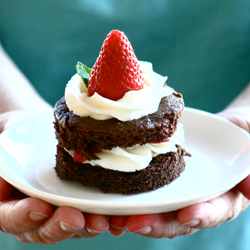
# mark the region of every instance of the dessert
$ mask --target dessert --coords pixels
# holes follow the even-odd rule
[[[182,114],[184,107],[182,95],[176,92],[165,84],[167,78],[153,72],[151,63],[138,61],[130,43],[124,33],[114,29],[108,35],[104,42],[100,53],[92,70],[78,61],[77,72],[68,83],[65,90],[65,95],[56,104],[54,109],[56,138],[58,140],[55,171],[60,179],[65,180],[69,179],[79,182],[83,185],[96,187],[106,193],[114,193],[133,194],[156,189],[165,185],[176,179],[185,168],[184,156],[191,156],[180,146],[184,141],[184,133],[182,124],[177,123]]]

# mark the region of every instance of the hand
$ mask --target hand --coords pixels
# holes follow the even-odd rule
[[[119,236],[125,230],[129,232],[142,235],[147,237],[158,238],[173,238],[177,236],[191,234],[198,230],[218,226],[224,222],[235,218],[248,207],[250,196],[250,175],[244,179],[244,180],[231,190],[221,196],[206,202],[189,206],[177,211],[167,213],[146,215],[122,216],[112,216],[110,219],[110,225],[109,232],[115,236]],[[231,121],[237,125],[250,132],[250,108],[245,107],[241,108],[233,108],[223,111],[219,115]]]
[[[10,111],[0,114],[0,134],[8,127],[10,126],[21,119],[28,117],[30,114],[30,112],[21,110]]]
[[[77,209],[70,207],[60,207],[56,208],[50,204],[37,198],[28,197],[16,189],[0,177],[0,230],[6,233],[13,234],[20,242],[28,242],[54,244],[69,238],[79,238],[83,237],[90,238],[98,235],[105,231],[107,231],[109,226],[108,218],[104,215],[84,214]],[[22,117],[27,116],[28,113],[21,111],[11,111],[0,115],[0,133],[8,126]]]
[[[13,234],[20,242],[26,242],[54,244],[69,238],[82,238],[80,237],[90,238],[98,235],[107,230],[109,226],[108,218],[104,215],[84,214],[77,209],[70,207],[61,207],[55,208],[51,205],[39,199],[26,196],[15,189],[8,183],[1,178],[0,179],[0,230],[6,233]]]
[[[247,107],[236,107],[228,109],[217,114],[225,118],[243,129],[250,133],[250,108],[246,106]]]

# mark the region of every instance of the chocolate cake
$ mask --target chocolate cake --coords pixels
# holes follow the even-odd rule
[[[174,134],[179,119],[182,113],[184,106],[183,100],[181,94],[176,93],[162,99],[158,111],[142,118],[125,122],[122,122],[116,119],[110,119],[101,121],[93,119],[89,117],[80,117],[69,111],[64,97],[55,104],[55,117],[56,121],[55,126],[56,132],[56,136],[59,142],[59,146],[63,147],[69,150],[72,149],[77,151],[86,160],[96,159],[95,151],[99,149],[105,149],[109,150],[117,146],[125,148],[138,144],[142,145],[156,140],[161,141],[169,137]]]
[[[99,149],[110,149],[117,146],[126,147],[130,147],[136,144],[142,145],[157,140],[161,141],[172,136],[176,130],[176,126],[184,108],[184,103],[181,94],[173,93],[172,95],[162,98],[158,111],[142,118],[125,122],[114,119],[99,121],[89,117],[79,117],[69,110],[65,102],[64,97],[56,103],[54,111],[56,136],[58,141],[56,163],[56,171],[59,178],[63,180],[70,179],[79,182],[85,186],[92,186],[97,187],[103,192],[108,192],[128,194],[154,190],[169,183],[178,177],[185,167],[184,156],[190,155],[177,144],[177,151],[159,155],[152,160],[147,168],[139,171],[131,172],[124,172],[107,169],[97,166],[75,162],[68,151],[75,150],[86,160],[96,159],[95,151]]]
[[[96,166],[74,162],[71,156],[61,147],[57,145],[57,152],[56,171],[60,179],[65,180],[70,179],[78,182],[85,186],[91,186],[99,188],[103,193],[112,193],[135,194],[156,189],[166,185],[177,178],[185,168],[184,156],[189,154],[179,146],[177,152],[169,152],[166,154],[159,155],[152,160],[147,168],[139,171],[131,172],[124,172],[111,170]]]
[[[58,141],[55,171],[61,180],[73,180],[85,186],[91,186],[99,188],[102,192],[111,193],[133,194],[156,189],[170,183],[178,177],[185,167],[184,156],[190,156],[181,146],[184,141],[184,131],[182,125],[177,123],[184,109],[184,102],[181,94],[177,93],[165,83],[167,78],[154,72],[151,63],[137,60],[132,47],[124,33],[117,30],[112,30],[104,41],[98,58],[92,69],[79,62],[76,67],[77,73],[71,78],[66,87],[64,96],[56,104],[54,110],[56,137]]]

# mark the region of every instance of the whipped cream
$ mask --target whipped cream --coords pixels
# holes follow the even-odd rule
[[[77,74],[74,75],[68,83],[65,90],[65,97],[66,103],[70,111],[79,116],[84,117],[90,117],[99,120],[104,120],[114,118],[116,118],[121,121],[126,121],[140,118],[149,114],[156,112],[158,109],[161,98],[169,95],[173,93],[173,89],[164,85],[168,77],[164,77],[154,72],[152,68],[152,64],[148,62],[139,61],[144,75],[144,88],[140,90],[132,91],[127,92],[124,97],[116,101],[105,98],[96,93],[92,97],[88,96],[88,91],[81,77]]]
[[[102,152],[96,154],[100,159],[97,160],[85,161],[82,163],[88,163],[94,166],[100,166],[107,169],[120,171],[127,172],[134,172],[146,168],[149,164],[153,157],[155,157],[160,154],[165,154],[168,152],[174,152],[177,150],[175,145],[177,144],[180,145],[184,143],[184,131],[183,126],[180,122],[174,135],[168,139],[170,140],[166,142],[156,143],[150,143],[143,145],[136,145],[132,147],[126,148],[115,147],[110,150],[102,150]],[[73,150],[66,150],[70,154],[73,158]]]

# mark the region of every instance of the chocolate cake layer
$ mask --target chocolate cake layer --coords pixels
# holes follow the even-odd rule
[[[120,121],[116,119],[102,120],[96,120],[89,117],[79,117],[69,110],[63,98],[56,103],[54,111],[55,123],[56,137],[60,146],[69,150],[75,150],[86,160],[99,159],[95,154],[96,150],[101,149],[111,150],[114,147],[119,146],[124,148],[131,147],[136,144],[142,145],[156,140],[161,141],[173,135],[176,130],[176,126],[184,108],[184,102],[181,94],[174,93],[169,96],[162,98],[158,111],[154,113],[141,118],[125,122]]]
[[[177,145],[177,152],[171,152],[159,155],[152,160],[147,168],[134,172],[123,172],[105,169],[101,167],[95,166],[89,164],[75,163],[72,158],[62,147],[57,146],[57,152],[56,165],[55,169],[57,174],[60,179],[65,180],[70,179],[78,182],[85,186],[93,186],[98,188],[105,193],[113,193],[134,194],[146,191],[154,190],[167,184],[168,184],[177,178],[184,169],[185,165],[184,156],[191,156],[186,151]]]

